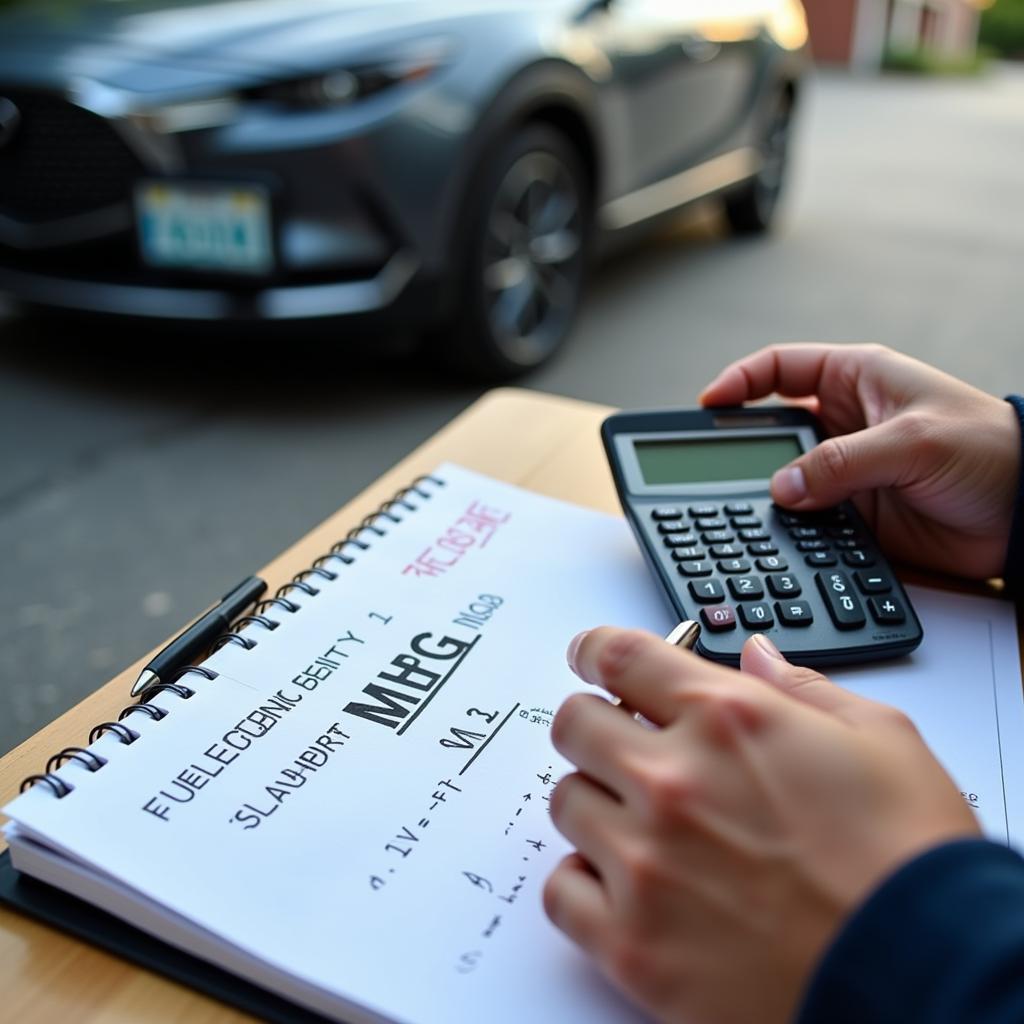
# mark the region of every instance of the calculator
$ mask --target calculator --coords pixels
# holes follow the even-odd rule
[[[767,635],[787,658],[798,664],[816,666],[839,665],[899,657],[917,648],[924,635],[906,593],[855,507],[849,502],[821,511],[796,513],[773,504],[768,484],[775,471],[818,444],[824,436],[816,417],[799,407],[761,407],[729,409],[616,413],[603,422],[602,437],[622,506],[648,563],[678,617],[697,620],[703,626],[696,650],[711,660],[737,666],[744,641],[755,632]]]

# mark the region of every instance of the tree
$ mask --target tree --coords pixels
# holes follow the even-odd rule
[[[1024,59],[1024,0],[998,0],[982,13],[980,39],[982,44],[990,47],[1004,57],[1014,57]]]

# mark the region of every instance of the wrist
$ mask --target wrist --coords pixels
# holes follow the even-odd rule
[[[1010,423],[1006,442],[1015,457],[1010,460],[1010,470],[1013,487],[1013,498],[1008,514],[1010,523],[1007,548],[1002,572],[1007,589],[1011,592],[1018,592],[1024,585],[1024,476],[1021,464],[1022,439],[1024,439],[1024,398],[1009,395],[1004,404],[1003,418]]]

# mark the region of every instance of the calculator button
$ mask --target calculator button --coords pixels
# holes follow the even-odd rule
[[[737,528],[759,528],[763,525],[761,521],[757,516],[749,515],[735,515],[731,521],[733,526]]]
[[[717,518],[700,518],[697,523],[697,528],[703,531],[707,531],[724,530],[728,528],[728,524],[725,519]]]
[[[737,558],[723,560],[718,562],[718,568],[720,572],[728,574],[735,574],[746,573],[751,570],[751,565],[749,561]]]
[[[897,597],[889,596],[885,597],[872,597],[868,599],[868,606],[876,622],[882,625],[892,625],[901,624],[906,621],[906,614],[902,604]]]
[[[798,526],[804,521],[801,517],[781,509],[777,506],[773,506],[779,520],[783,525],[788,527],[793,526]]]
[[[753,506],[748,503],[730,503],[725,506],[724,510],[727,515],[734,516],[750,515],[754,511]]]
[[[783,626],[794,627],[802,627],[811,625],[813,621],[813,615],[809,603],[805,601],[776,601],[775,608],[780,622]]]
[[[858,531],[854,528],[849,526],[831,527],[826,530],[828,536],[835,539],[857,539],[858,535]]]
[[[656,507],[651,512],[651,518],[656,521],[671,520],[677,520],[682,518],[684,513],[679,507]]]
[[[743,548],[734,544],[720,544],[711,547],[711,556],[717,559],[732,558],[740,557],[745,554]]]
[[[706,544],[726,543],[730,543],[734,540],[734,536],[729,530],[721,529],[711,529],[706,532],[702,533],[702,539]]]
[[[689,547],[695,545],[697,541],[696,537],[691,534],[669,534],[661,538],[665,547],[672,548]]]
[[[710,561],[700,560],[686,561],[680,562],[677,567],[678,572],[682,575],[690,577],[695,577],[710,576],[712,573],[712,567]]]
[[[762,528],[745,528],[739,530],[739,535],[742,540],[750,542],[764,542],[770,540],[770,534]]]
[[[691,531],[691,526],[686,522],[682,520],[669,520],[667,521],[662,521],[658,523],[658,530],[659,534],[684,533]]]
[[[778,555],[778,547],[771,541],[761,541],[763,542],[751,543],[748,547],[748,552],[752,555]]]
[[[713,579],[705,580],[691,580],[687,586],[695,601],[702,604],[712,604],[722,602],[725,598],[725,592],[720,581]]]
[[[707,555],[706,551],[697,547],[687,547],[685,548],[676,548],[671,551],[671,556],[676,562],[689,561],[699,561],[705,559]]]
[[[672,552],[673,560],[679,562],[698,562],[708,557],[708,552],[701,548],[674,548]]]
[[[849,550],[843,554],[843,560],[846,565],[853,567],[866,567],[874,565],[875,559],[862,549]]]
[[[728,605],[720,605],[713,608],[702,609],[700,617],[707,629],[712,632],[723,632],[735,628],[736,620],[734,609]]]
[[[802,590],[798,577],[788,574],[772,574],[767,577],[768,586],[773,596],[781,598],[795,598],[800,596]]]
[[[860,601],[853,591],[852,584],[844,572],[835,571],[827,573],[817,573],[815,578],[835,626],[841,630],[859,629],[865,625],[866,619]]]
[[[741,601],[754,601],[762,599],[764,595],[763,585],[757,576],[733,576],[728,579],[729,590],[734,598]]]
[[[799,526],[791,529],[790,532],[791,537],[796,540],[812,540],[821,538],[821,530],[816,527]]]
[[[741,605],[739,611],[741,622],[748,630],[758,630],[768,628],[774,625],[774,620],[769,605],[764,602],[750,605]]]
[[[892,580],[884,574],[874,571],[860,570],[853,574],[861,591],[866,594],[890,593],[892,589]]]
[[[804,552],[822,551],[827,550],[829,546],[827,541],[822,540],[803,540],[796,543],[797,550]]]
[[[688,510],[691,517],[698,518],[713,517],[719,515],[719,509],[713,505],[697,505],[690,506]]]
[[[842,550],[851,550],[857,548],[862,542],[858,540],[845,539],[835,540],[834,543],[836,548]]]
[[[758,569],[763,572],[785,572],[788,568],[788,564],[784,558],[773,555],[758,558],[756,564]]]
[[[830,525],[840,525],[845,524],[850,520],[847,512],[839,508],[823,509],[818,514],[822,521],[826,522]]]
[[[814,552],[805,556],[805,561],[809,566],[816,567],[829,567],[837,565],[837,560],[835,556],[828,552]]]

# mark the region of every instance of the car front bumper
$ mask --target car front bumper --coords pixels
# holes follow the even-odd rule
[[[246,288],[182,287],[81,279],[0,266],[0,291],[9,293],[21,302],[64,310],[141,318],[201,321],[252,321],[279,322],[373,315],[394,308],[409,289],[420,267],[414,255],[401,251],[392,256],[379,272],[368,278],[345,281]]]

